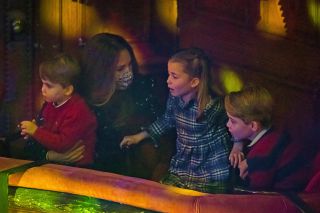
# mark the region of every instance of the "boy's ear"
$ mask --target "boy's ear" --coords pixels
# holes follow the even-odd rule
[[[69,96],[72,95],[72,94],[74,90],[74,89],[73,85],[68,85],[70,86],[65,87],[65,95]]]
[[[260,123],[256,121],[251,121],[251,126],[252,130],[256,132],[260,130]]]
[[[198,86],[200,81],[199,78],[194,77],[191,81],[191,87],[195,88],[196,87]]]

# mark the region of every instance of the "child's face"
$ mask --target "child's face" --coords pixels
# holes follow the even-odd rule
[[[176,96],[176,97],[180,96],[186,102],[187,102],[196,96],[196,89],[199,83],[199,79],[195,78],[191,78],[184,70],[184,68],[183,64],[175,62],[170,62],[169,60],[168,67],[168,77],[167,81],[168,87],[172,96]]]
[[[251,139],[252,140],[255,133],[254,129],[252,127],[252,122],[249,122],[247,125],[242,119],[233,116],[228,113],[227,113],[229,120],[228,118],[227,126],[229,130],[230,134],[231,133],[235,140]]]
[[[55,83],[52,82],[48,80],[41,79],[42,83],[42,86],[41,91],[45,101],[49,102],[53,102],[58,105],[62,103],[69,98],[69,94],[70,95],[67,90],[68,87],[64,88],[62,85]]]

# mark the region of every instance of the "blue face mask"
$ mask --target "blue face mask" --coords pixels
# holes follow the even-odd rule
[[[116,77],[116,89],[119,90],[124,90],[128,88],[131,84],[133,80],[133,73],[131,69],[131,68],[128,67],[128,68],[124,70],[121,72],[117,72],[115,73]]]

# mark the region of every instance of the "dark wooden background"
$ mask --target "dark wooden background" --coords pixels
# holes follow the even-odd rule
[[[201,1],[192,0],[188,1],[179,1],[179,23],[179,47],[198,46],[205,49],[210,53],[218,67],[215,71],[216,79],[220,77],[221,67],[226,65],[237,74],[244,84],[251,83],[260,84],[269,89],[275,98],[276,102],[275,121],[277,125],[288,128],[294,138],[303,142],[312,129],[319,128],[320,116],[320,53],[319,49],[320,41],[320,25],[312,22],[310,11],[315,15],[314,19],[319,20],[320,1],[313,1],[317,6],[311,7],[310,1],[298,0],[271,0],[267,1],[251,0],[243,0],[223,1],[213,0]],[[262,29],[257,28],[257,24],[266,16],[270,19],[265,19],[263,24],[270,27],[274,26],[271,17],[277,15],[273,10],[277,10],[279,17],[283,24],[284,34],[278,34],[266,28]],[[315,141],[319,142],[319,138],[314,138]]]
[[[319,128],[320,116],[320,49],[319,0],[205,0],[199,1],[193,0],[64,0],[0,0],[0,97],[1,101],[0,122],[0,133],[13,131],[20,120],[33,117],[41,104],[38,70],[39,62],[60,51],[67,51],[79,56],[82,48],[88,38],[98,32],[110,32],[122,35],[133,45],[143,72],[158,72],[165,80],[167,59],[177,48],[196,46],[203,48],[211,55],[215,63],[215,84],[223,94],[226,90],[220,78],[226,68],[237,76],[242,84],[253,83],[261,84],[268,88],[275,97],[277,105],[275,113],[276,125],[287,127],[296,139],[303,142],[312,129]],[[22,30],[15,31],[12,24],[14,20],[22,20]],[[160,89],[167,89],[164,82]],[[273,18],[281,21],[274,22]],[[319,142],[318,137],[313,140]]]

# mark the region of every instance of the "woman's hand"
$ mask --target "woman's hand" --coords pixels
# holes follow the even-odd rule
[[[121,142],[120,144],[120,148],[129,148],[131,145],[139,143],[139,142],[148,137],[149,137],[149,134],[145,131],[143,131],[139,133],[134,135],[129,136],[125,136]]]
[[[85,150],[85,146],[81,143],[84,142],[80,140],[80,141],[75,144],[71,149],[63,153],[59,153],[51,150],[47,152],[47,157],[46,155],[47,160],[63,163],[75,163],[82,159],[84,157],[83,154]]]

